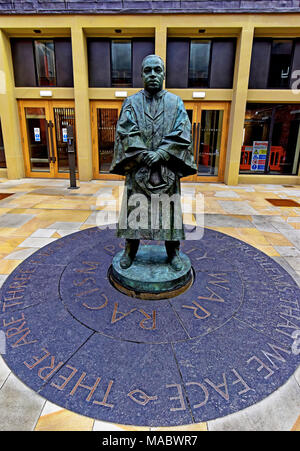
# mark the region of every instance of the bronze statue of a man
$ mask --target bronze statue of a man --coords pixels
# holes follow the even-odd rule
[[[167,228],[162,222],[162,215],[166,213],[160,209],[156,221],[157,227],[153,227],[153,206],[157,200],[167,196],[174,199],[174,195],[180,197],[180,178],[194,174],[196,170],[193,154],[191,127],[190,121],[181,98],[163,89],[163,81],[165,77],[164,63],[160,57],[155,55],[148,55],[143,61],[141,74],[144,84],[144,89],[128,98],[124,101],[116,129],[114,156],[110,172],[126,176],[125,186],[126,192],[123,198],[117,231],[117,235],[126,239],[125,249],[119,264],[123,269],[127,268],[132,264],[138,249],[140,239],[153,240],[164,240],[169,261],[173,269],[177,271],[182,270],[182,263],[179,253],[180,240],[185,240],[180,202],[169,202],[170,212]],[[139,227],[130,227],[130,217],[136,207],[134,199],[140,200],[141,196],[147,200],[147,206],[139,210],[142,221]]]

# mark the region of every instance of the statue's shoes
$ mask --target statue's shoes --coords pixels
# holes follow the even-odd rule
[[[126,269],[130,267],[133,261],[133,260],[128,254],[124,253],[120,260],[120,266],[122,269]]]
[[[171,267],[176,271],[181,271],[183,268],[183,263],[179,255],[176,255],[171,259],[170,263]]]

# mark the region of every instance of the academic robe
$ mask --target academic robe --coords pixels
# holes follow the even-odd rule
[[[180,199],[180,178],[194,174],[196,170],[193,153],[191,125],[182,100],[177,96],[164,90],[152,96],[144,89],[124,100],[116,130],[114,156],[110,170],[111,173],[126,176],[125,186],[126,190],[122,202],[117,231],[117,236],[130,239],[165,240],[184,240],[184,234],[180,203],[171,203],[169,208],[170,218],[167,226],[162,209],[156,210],[151,206],[151,200],[163,195],[170,196],[174,194]],[[150,151],[158,152],[160,156],[159,162],[150,167],[142,162],[143,153]],[[145,196],[148,203],[146,208],[144,203],[134,204],[134,194]],[[130,218],[141,219],[141,226],[136,227],[136,220],[132,229]]]

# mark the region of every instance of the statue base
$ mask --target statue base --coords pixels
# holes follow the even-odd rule
[[[164,246],[156,245],[140,245],[138,252],[131,266],[126,269],[122,269],[120,265],[120,260],[124,251],[119,252],[113,259],[109,272],[109,278],[112,285],[119,291],[131,297],[150,300],[161,299],[168,299],[179,295],[186,291],[193,283],[194,278],[190,259],[180,251],[180,256],[183,262],[183,267],[181,271],[176,271],[170,266]]]

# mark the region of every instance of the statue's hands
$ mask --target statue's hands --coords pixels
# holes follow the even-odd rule
[[[151,166],[156,163],[160,160],[160,154],[154,151],[150,151],[146,153],[145,152],[143,159],[144,163],[145,163],[149,166]]]

